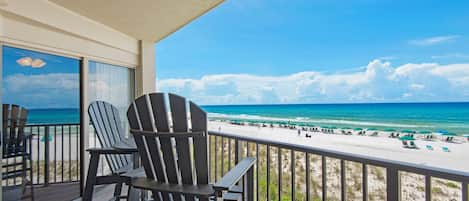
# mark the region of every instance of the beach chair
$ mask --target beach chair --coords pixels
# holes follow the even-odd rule
[[[123,126],[120,120],[118,109],[110,103],[102,101],[95,101],[90,104],[88,108],[88,112],[92,126],[93,126],[101,148],[91,148],[87,150],[90,155],[90,161],[86,184],[85,194],[83,196],[83,200],[91,200],[93,191],[95,185],[108,184],[115,184],[114,195],[114,199],[118,200],[128,196],[121,196],[121,190],[124,184],[129,184],[132,178],[143,175],[143,169],[133,169],[133,162],[130,157],[135,151],[116,150],[113,146],[124,141],[125,139],[125,134]],[[111,173],[109,175],[97,176],[96,173],[99,163],[100,156],[104,156]]]
[[[418,149],[418,148],[414,141],[410,141],[409,144],[409,148],[414,149]]]
[[[434,150],[432,146],[430,145],[426,145],[426,148],[431,151],[433,151]]]
[[[409,146],[407,142],[408,141],[402,141],[403,146],[404,148],[408,148]]]
[[[449,148],[447,147],[442,147],[442,150],[445,152],[450,152]]]
[[[196,200],[207,201],[212,198],[221,199],[231,197],[238,199],[245,198],[249,201],[253,201],[254,171],[255,158],[247,157],[240,161],[215,184],[209,184],[207,116],[206,112],[192,102],[189,102],[189,108],[186,108],[186,102],[185,98],[172,94],[167,97],[162,93],[152,93],[137,98],[130,106],[127,112],[129,122],[146,175],[145,177],[132,180],[131,187],[151,191],[155,200],[170,200],[170,196],[176,201],[181,201],[183,195],[186,201],[192,201]],[[235,193],[229,190],[244,189]],[[180,173],[180,180],[177,178]],[[171,118],[167,117],[171,113]]]
[[[4,186],[2,190],[5,190],[4,199],[6,200],[15,199],[19,200],[22,195],[25,191],[28,184],[30,187],[30,195],[31,200],[34,200],[33,172],[32,167],[32,134],[24,131],[27,120],[28,110],[17,105],[3,104],[2,107],[2,134],[3,140],[2,145],[3,149],[2,158],[2,182],[12,182],[14,186]],[[17,178],[21,178],[21,182],[20,186],[17,185],[16,180]],[[21,186],[21,191],[15,191]],[[29,179],[27,178],[29,171]]]

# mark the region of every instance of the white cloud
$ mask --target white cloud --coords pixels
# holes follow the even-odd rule
[[[264,76],[244,74],[223,74],[203,76],[199,79],[165,79],[157,81],[157,86],[160,91],[177,93],[186,96],[200,104],[255,104],[278,103],[325,103],[348,102],[385,102],[418,101],[456,101],[469,100],[469,64],[462,64],[442,65],[435,63],[405,64],[394,68],[391,63],[373,59],[364,70],[358,72],[327,74],[311,71],[298,73],[282,76]]]
[[[22,105],[29,108],[36,108],[55,107],[59,108],[68,107],[78,107],[79,99],[79,78],[78,74],[66,73],[52,73],[50,74],[29,75],[19,74],[15,74],[6,76],[3,81],[3,86],[2,86],[4,94],[3,98],[5,103],[12,103]],[[15,94],[9,96],[8,94]]]
[[[469,54],[455,53],[450,53],[452,54],[436,55],[430,57],[433,59],[469,59]]]
[[[452,41],[460,37],[459,35],[448,35],[444,36],[438,36],[426,38],[413,40],[409,41],[410,44],[420,46],[429,46],[444,43]]]

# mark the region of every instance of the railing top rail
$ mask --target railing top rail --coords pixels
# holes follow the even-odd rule
[[[38,124],[27,124],[26,127],[43,127],[50,126],[48,127],[55,126],[71,126],[80,125],[80,123],[52,123],[42,124],[36,123]]]
[[[394,168],[401,171],[405,171],[425,175],[463,182],[469,182],[469,172],[466,172],[448,169],[429,166],[427,165],[411,163],[407,162],[384,159],[370,156],[355,154],[344,152],[313,147],[285,142],[246,136],[215,131],[208,131],[209,135],[225,137],[251,142],[273,146],[286,149],[290,149],[296,151],[306,152],[308,153],[350,161],[358,162],[388,168]]]

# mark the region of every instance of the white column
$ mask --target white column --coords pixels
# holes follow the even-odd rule
[[[139,41],[140,49],[140,64],[136,70],[136,84],[137,88],[136,93],[137,96],[147,93],[155,92],[156,89],[155,84],[156,77],[155,68],[156,68],[155,61],[155,51],[154,42],[146,41]]]
[[[88,169],[89,161],[89,154],[85,151],[90,147],[89,142],[89,122],[90,122],[87,110],[89,104],[88,99],[88,85],[89,61],[86,57],[82,59],[81,74],[81,105],[81,135],[81,146],[84,148],[80,154],[83,156],[81,162],[83,166],[83,172],[82,176],[83,180],[82,185],[84,190],[84,186]]]

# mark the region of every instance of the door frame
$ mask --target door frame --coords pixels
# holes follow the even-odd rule
[[[2,78],[3,68],[2,64],[3,54],[2,50],[4,46],[23,49],[48,54],[75,59],[79,61],[79,85],[80,123],[79,152],[80,182],[80,196],[82,196],[85,182],[89,159],[89,157],[86,153],[86,149],[89,148],[89,118],[87,114],[87,108],[89,104],[88,97],[88,86],[89,62],[92,61],[128,68],[134,71],[133,75],[134,97],[135,99],[138,95],[137,76],[138,67],[134,66],[130,66],[122,63],[109,61],[109,60],[92,57],[76,54],[74,55],[66,53],[62,50],[58,49],[40,48],[13,43],[0,41],[0,83],[2,83]],[[0,103],[3,103],[2,95],[4,94],[0,86]],[[0,196],[2,196],[1,189],[2,189],[0,184]],[[0,108],[0,113],[2,112],[2,108]],[[3,124],[0,120],[0,126]],[[1,170],[0,175],[1,177]]]
[[[83,130],[84,126],[83,122],[83,116],[88,116],[83,113],[84,104],[86,100],[83,100],[83,97],[85,97],[84,86],[88,85],[83,85],[83,81],[82,79],[88,77],[81,74],[87,66],[84,65],[84,58],[44,50],[9,43],[0,42],[0,83],[4,82],[3,81],[3,49],[5,46],[10,47],[47,54],[74,59],[78,60],[79,64],[78,68],[79,84],[79,111],[80,109],[79,115],[80,123],[79,121],[80,126],[79,147],[79,160],[80,176],[79,180],[80,192],[79,196],[81,197],[83,192],[84,180],[83,181],[85,171],[84,171],[83,167],[86,162],[83,157],[85,154],[85,147],[82,139],[84,136]],[[0,103],[4,104],[2,98],[3,92],[2,88],[0,88]],[[0,197],[3,194],[1,184],[0,186]],[[0,120],[0,128],[3,122]],[[3,112],[1,107],[0,109],[0,113]],[[2,154],[3,149],[1,149],[0,152]],[[0,160],[3,155],[0,154]],[[1,137],[0,138],[3,138],[3,134]],[[0,140],[3,142],[3,139]]]

